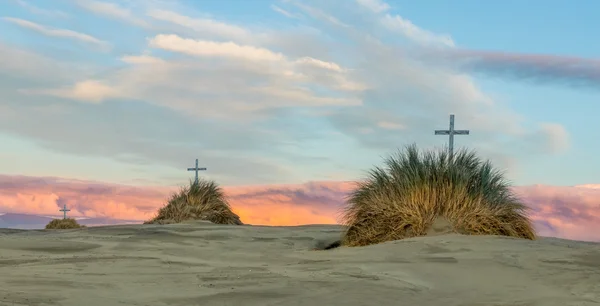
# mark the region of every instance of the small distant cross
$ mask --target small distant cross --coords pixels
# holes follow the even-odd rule
[[[64,204],[63,208],[60,210],[59,211],[63,212],[63,219],[67,219],[67,215],[66,215],[69,210],[70,212],[70,209],[67,209],[66,204]]]
[[[469,130],[455,130],[454,127],[454,114],[450,114],[450,121],[449,130],[435,130],[435,135],[449,135],[449,154],[451,160],[453,158],[454,136],[455,135],[469,135]]]
[[[204,166],[203,168],[199,168],[198,165],[198,159],[196,159],[195,162],[195,167],[193,168],[188,168],[187,171],[195,171],[195,184],[198,184],[198,171],[208,170]]]

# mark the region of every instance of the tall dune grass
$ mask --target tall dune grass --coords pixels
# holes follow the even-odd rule
[[[65,218],[67,219],[54,219],[49,222],[45,227],[45,229],[69,229],[82,228],[86,226],[80,225],[75,219],[69,218]]]
[[[348,246],[362,246],[406,238],[426,235],[432,224],[439,218],[444,218],[452,227],[454,232],[472,235],[501,235],[535,240],[536,235],[527,214],[527,208],[513,193],[503,174],[495,169],[489,161],[482,161],[473,151],[459,150],[451,161],[446,150],[439,150],[420,152],[414,144],[385,159],[384,167],[376,167],[370,171],[367,179],[359,183],[347,200],[342,219],[347,228],[342,239],[342,244]]]
[[[209,181],[200,179],[198,183],[190,182],[189,186],[181,188],[179,192],[172,194],[164,208],[160,208],[155,217],[143,223],[146,224],[158,224],[179,223],[188,220],[206,220],[218,224],[243,225],[238,215],[233,212],[221,188],[213,181]]]

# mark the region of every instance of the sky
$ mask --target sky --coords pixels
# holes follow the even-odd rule
[[[0,2],[0,212],[51,214],[67,203],[74,215],[144,220],[153,214],[171,192],[194,176],[185,170],[197,160],[206,170],[199,174],[224,186],[234,208],[246,223],[276,225],[335,223],[346,194],[366,171],[400,148],[413,143],[426,150],[447,145],[447,137],[434,135],[434,130],[448,128],[448,114],[456,114],[456,129],[470,129],[470,135],[455,136],[455,147],[472,149],[504,171],[519,195],[532,207],[532,217],[542,235],[600,241],[600,159],[597,139],[600,84],[600,44],[593,35],[600,22],[594,15],[600,8],[600,2],[583,0],[575,6],[563,1],[461,1],[459,5],[451,1],[311,0],[201,0],[133,0],[111,1],[77,0],[9,0]]]

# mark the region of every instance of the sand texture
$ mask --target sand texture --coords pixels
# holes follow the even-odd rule
[[[600,244],[546,238],[530,241],[499,237],[464,236],[444,234],[385,243],[373,246],[350,248],[343,247],[325,251],[310,250],[318,243],[337,240],[341,229],[337,226],[266,227],[256,226],[226,226],[200,222],[168,225],[129,225],[54,231],[0,230],[0,305],[57,305],[90,306],[140,305],[267,306],[362,305],[459,306],[551,306],[600,305]]]

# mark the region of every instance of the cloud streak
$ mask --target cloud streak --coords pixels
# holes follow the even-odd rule
[[[300,17],[283,9],[278,6],[275,5],[271,5],[270,7],[273,11],[277,12],[286,17],[296,19]]]
[[[381,13],[390,10],[390,5],[383,1],[379,0],[356,0],[356,3],[370,10],[375,13]]]
[[[423,45],[432,45],[434,46],[439,45],[449,47],[454,47],[455,44],[452,38],[448,35],[438,34],[428,31],[417,26],[409,20],[399,15],[394,15],[386,14],[381,21],[384,26],[390,30],[394,31],[403,35],[409,39]]]
[[[105,16],[125,22],[130,23],[134,25],[144,27],[148,27],[149,25],[146,21],[134,15],[131,10],[114,3],[90,0],[75,0],[74,3],[84,9],[98,15]]]
[[[69,15],[63,11],[57,10],[44,9],[34,5],[26,1],[22,0],[15,0],[16,3],[30,12],[37,15],[40,15],[52,17],[66,18],[70,16]]]
[[[537,84],[558,84],[571,87],[582,88],[600,89],[600,59],[537,54],[526,54],[492,51],[455,49],[433,50],[420,49],[416,52],[418,57],[430,62],[446,65],[453,68],[468,72],[478,73],[494,77],[529,82]]]
[[[109,48],[110,44],[97,38],[90,35],[70,30],[64,29],[56,29],[48,27],[26,20],[17,18],[9,17],[2,17],[2,20],[19,26],[42,34],[47,36],[54,37],[65,38],[75,40],[86,43],[94,44],[103,48]]]
[[[208,35],[209,37],[233,40],[237,42],[249,42],[254,33],[243,27],[208,18],[193,18],[173,11],[161,9],[150,9],[147,13],[148,16],[158,21],[166,22],[184,28],[190,29],[201,35]]]
[[[107,217],[119,219],[144,220],[152,217],[156,210],[164,204],[169,194],[178,189],[174,187],[158,187],[154,186],[142,187],[45,177],[6,176],[0,175],[0,212],[58,215],[58,210],[65,204],[72,208],[72,216],[85,217]],[[263,225],[337,224],[345,198],[355,185],[350,182],[331,181],[327,182],[311,182],[302,184],[267,185],[223,187],[234,210],[240,215],[243,221],[250,224]],[[541,235],[580,240],[600,241],[600,189],[587,186],[563,187],[536,185],[514,187],[515,191],[531,209],[530,213],[536,227]]]
[[[239,58],[256,61],[281,61],[284,57],[282,54],[273,52],[269,50],[261,48],[239,45],[232,42],[219,42],[196,40],[182,38],[176,35],[158,35],[149,40],[149,46],[155,48],[159,48],[171,51],[184,53],[189,55],[215,57],[221,56],[226,57]]]

